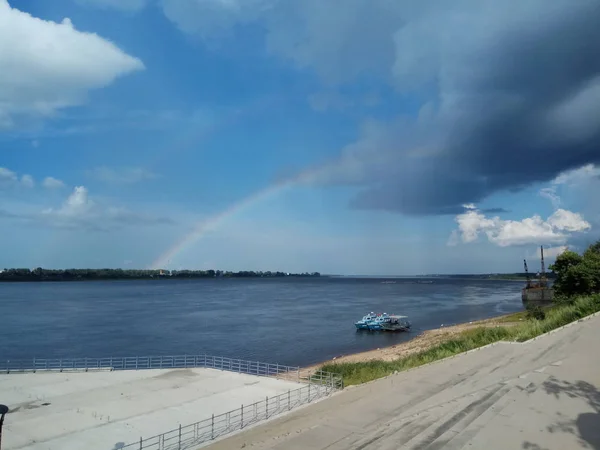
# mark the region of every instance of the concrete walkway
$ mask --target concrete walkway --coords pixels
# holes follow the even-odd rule
[[[177,428],[179,424],[186,425],[216,415],[280,394],[300,388],[301,384],[283,380],[202,368],[78,373],[37,373],[0,375],[0,402],[9,406],[10,410],[5,419],[2,446],[2,450],[115,450],[129,443]]]
[[[503,450],[512,449],[548,450],[600,449],[600,315],[525,344],[500,344],[343,391],[316,404],[209,446],[208,450],[261,449],[283,450],[440,449],[448,450],[469,449]]]

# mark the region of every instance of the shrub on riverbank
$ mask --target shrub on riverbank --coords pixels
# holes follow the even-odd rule
[[[389,375],[396,371],[401,371],[416,367],[499,341],[515,341],[522,342],[594,313],[600,311],[600,294],[575,298],[568,304],[560,304],[546,311],[544,320],[532,318],[510,327],[500,326],[489,328],[481,327],[462,332],[458,336],[424,351],[392,361],[383,361],[379,360],[353,363],[328,363],[321,367],[322,371],[338,373],[343,377],[345,386],[363,383]]]

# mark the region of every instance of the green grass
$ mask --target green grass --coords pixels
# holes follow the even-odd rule
[[[345,386],[359,384],[389,375],[396,371],[401,371],[413,368],[502,340],[522,342],[594,313],[600,311],[600,295],[576,298],[571,304],[558,305],[546,310],[545,320],[526,319],[524,313],[515,314],[516,320],[523,319],[522,323],[513,326],[481,327],[462,332],[458,337],[451,339],[424,351],[392,361],[384,361],[378,360],[354,363],[329,363],[322,366],[321,370],[340,374],[343,378]]]
[[[497,319],[493,320],[498,323],[513,323],[518,322],[522,320],[526,320],[527,318],[527,311],[521,311],[519,312],[499,317]]]

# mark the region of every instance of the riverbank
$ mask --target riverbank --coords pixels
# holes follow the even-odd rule
[[[527,318],[525,313],[518,313],[487,320],[458,325],[451,327],[438,329],[423,333],[407,343],[354,355],[344,356],[327,362],[319,367],[324,371],[337,373],[343,377],[345,385],[359,384],[389,375],[395,372],[409,369],[499,341],[513,341],[522,342],[594,313],[600,311],[600,294],[591,296],[581,297],[568,304],[554,306],[544,312],[544,317],[540,319]]]
[[[372,361],[376,360],[389,362],[399,358],[406,357],[417,353],[422,352],[453,338],[465,331],[481,327],[512,326],[516,325],[524,321],[527,313],[524,311],[476,321],[475,321],[423,331],[410,340],[402,343],[363,352],[346,355],[342,355],[326,361],[303,368],[307,371],[315,370],[326,364],[359,363]]]

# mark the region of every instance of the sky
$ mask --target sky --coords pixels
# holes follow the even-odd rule
[[[56,268],[111,267],[133,268],[312,271],[329,274],[392,275],[519,272],[526,257],[532,270],[539,270],[539,245],[544,245],[549,263],[566,248],[580,251],[600,237],[600,31],[600,3],[596,0],[464,0],[448,1],[329,0],[0,0],[0,267]]]

